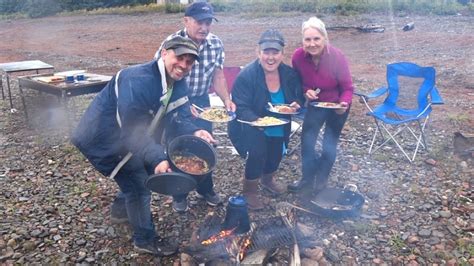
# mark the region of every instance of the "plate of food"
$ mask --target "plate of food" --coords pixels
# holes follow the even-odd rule
[[[298,109],[295,107],[293,107],[288,104],[268,104],[266,108],[269,112],[275,113],[277,114],[294,115],[299,113]]]
[[[210,107],[208,108],[203,109],[203,111],[199,113],[199,118],[200,118],[207,121],[215,123],[219,123],[228,122],[234,119],[235,119],[236,116],[234,112],[230,112],[223,108]]]
[[[315,107],[321,108],[334,109],[339,109],[344,108],[341,104],[337,103],[327,102],[312,102],[309,104]]]
[[[289,123],[289,120],[284,119],[280,118],[277,118],[269,116],[264,116],[266,117],[263,117],[251,122],[249,121],[237,120],[240,122],[248,124],[252,126],[259,127],[268,127],[279,126],[284,125]]]

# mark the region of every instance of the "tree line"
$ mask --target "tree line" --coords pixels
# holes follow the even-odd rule
[[[156,3],[156,0],[107,0],[103,1],[99,0],[0,0],[0,14],[22,13],[27,14],[31,17],[36,17],[52,15],[63,11],[86,10],[91,10],[99,8],[106,8],[122,6],[144,5],[145,4]]]

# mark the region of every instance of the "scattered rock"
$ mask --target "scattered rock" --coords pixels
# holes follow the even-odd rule
[[[418,235],[422,236],[423,237],[429,237],[431,234],[431,230],[429,229],[422,229],[418,231]]]
[[[25,241],[22,245],[23,249],[28,252],[29,252],[35,249],[36,248],[36,244],[32,241]]]
[[[446,218],[450,218],[451,216],[451,212],[449,211],[440,211],[439,214],[441,217]]]
[[[318,261],[323,257],[323,249],[320,247],[316,247],[312,248],[308,248],[304,249],[303,254],[307,257],[313,260]]]

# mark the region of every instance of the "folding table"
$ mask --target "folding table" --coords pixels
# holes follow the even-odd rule
[[[13,104],[11,91],[10,86],[10,79],[9,74],[17,72],[34,71],[38,74],[40,70],[53,70],[54,68],[53,66],[43,62],[39,60],[30,60],[28,61],[23,61],[4,63],[0,63],[0,70],[2,73],[0,73],[0,85],[2,93],[2,99],[5,100],[5,96],[3,88],[3,73],[5,73],[7,86],[10,106],[13,111]]]
[[[67,110],[67,102],[70,97],[93,93],[101,91],[111,78],[111,76],[102,75],[90,73],[84,73],[85,79],[86,80],[76,81],[69,83],[64,80],[57,82],[44,82],[49,77],[53,77],[53,74],[39,75],[19,77],[18,79],[19,83],[19,88],[26,119],[28,120],[28,115],[23,88],[27,88],[41,92],[57,96],[62,104]]]

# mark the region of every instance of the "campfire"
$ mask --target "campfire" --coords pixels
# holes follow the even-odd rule
[[[294,209],[288,208],[283,208],[279,207],[277,211],[279,215],[265,219],[251,222],[248,231],[242,232],[239,222],[235,227],[228,228],[229,220],[229,211],[224,220],[214,213],[209,213],[204,222],[193,235],[190,242],[190,245],[184,248],[183,252],[190,255],[199,263],[203,263],[219,259],[228,261],[234,264],[240,264],[246,260],[248,255],[256,253],[263,250],[268,251],[286,247],[293,247],[292,259],[295,264],[299,264],[299,250],[296,239],[295,233],[296,217]],[[258,261],[262,261],[269,255],[264,253]],[[256,262],[252,259],[251,265]]]

